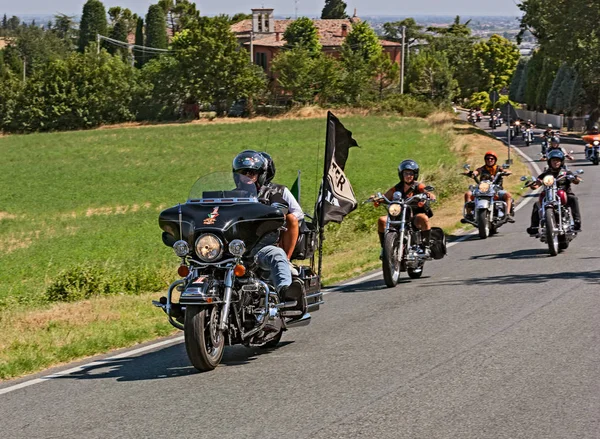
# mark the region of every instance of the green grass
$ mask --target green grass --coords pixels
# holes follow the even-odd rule
[[[188,191],[197,178],[210,172],[230,170],[232,158],[243,149],[268,150],[277,164],[276,182],[291,186],[299,168],[302,172],[302,205],[307,212],[312,212],[322,168],[325,132],[325,119],[305,119],[193,125],[176,125],[1,137],[0,144],[0,330],[5,335],[0,342],[0,380],[21,375],[56,364],[173,333],[164,314],[149,304],[177,277],[178,258],[162,242],[157,220],[160,210],[186,200]],[[362,148],[353,148],[345,169],[359,201],[378,191],[385,191],[398,181],[397,164],[408,157],[419,161],[426,182],[434,184],[442,198],[464,190],[464,181],[456,175],[460,160],[453,151],[452,128],[436,128],[426,120],[376,115],[341,117]],[[375,220],[384,211],[363,204],[340,225],[327,226],[324,271],[325,281],[331,283],[378,265],[378,245]],[[89,299],[71,304],[51,303],[48,298]]]
[[[0,240],[3,252],[0,258],[0,308],[22,304],[29,306],[44,303],[46,289],[63,270],[76,269],[82,265],[102,265],[109,263],[117,275],[130,276],[142,268],[160,272],[166,287],[170,279],[166,270],[176,268],[177,260],[161,242],[157,219],[161,209],[186,200],[188,189],[198,177],[214,171],[230,169],[232,157],[243,149],[267,150],[275,159],[277,167],[276,182],[291,185],[299,168],[302,172],[302,203],[305,210],[312,212],[322,166],[325,120],[305,119],[232,124],[168,126],[0,137],[0,212],[4,212],[5,219],[0,220]],[[443,135],[431,131],[425,121],[388,116],[342,117],[342,122],[351,130],[361,147],[352,149],[346,168],[359,200],[378,190],[385,190],[397,181],[397,163],[408,157],[418,160],[424,171],[430,175],[441,166],[454,165],[456,161]],[[329,255],[341,247],[332,243],[328,250]]]

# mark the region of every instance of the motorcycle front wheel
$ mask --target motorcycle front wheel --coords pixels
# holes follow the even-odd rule
[[[555,226],[556,222],[554,214],[554,210],[551,208],[547,208],[545,213],[546,231],[546,240],[548,245],[549,251],[551,256],[557,256],[559,249],[559,242],[558,235],[554,233]]]
[[[422,266],[418,268],[408,268],[407,271],[408,274],[411,279],[417,279],[421,277],[423,273],[423,266]]]
[[[395,256],[398,243],[398,234],[394,232],[389,232],[385,235],[384,242],[384,252],[382,260],[382,269],[385,283],[387,287],[392,288],[397,285],[400,275],[401,267],[400,260]]]
[[[186,307],[184,330],[185,345],[188,356],[193,366],[198,370],[202,372],[209,371],[215,369],[222,359],[224,351],[224,336],[218,328],[219,310],[216,306],[209,308],[192,305]]]
[[[490,228],[489,213],[486,209],[482,209],[477,212],[477,219],[479,234],[480,239],[486,239],[490,234]]]
[[[598,154],[595,154],[592,159],[593,165],[598,165],[600,163],[600,159]]]

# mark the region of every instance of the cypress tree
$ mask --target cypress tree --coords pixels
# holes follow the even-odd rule
[[[149,7],[147,16],[146,17],[146,42],[145,46],[155,48],[166,49],[167,47],[166,19],[163,8],[157,4]]]
[[[6,30],[8,27],[8,19],[6,14],[3,15],[2,23],[1,25],[2,29]]]
[[[143,28],[144,22],[142,17],[138,17],[136,27],[135,41],[135,45],[140,46],[144,46],[144,35]],[[140,67],[144,64],[143,53],[139,48],[134,50],[135,59],[135,63],[136,67]]]
[[[107,23],[106,10],[103,4],[98,0],[88,0],[83,7],[82,17],[80,27],[79,43],[78,45],[79,51],[84,52],[89,43],[96,41],[97,34],[103,35],[107,35]]]
[[[343,0],[325,0],[325,4],[322,12],[321,19],[343,19],[349,17],[346,13],[346,9],[347,5]]]
[[[519,89],[521,83],[521,79],[524,73],[526,63],[522,59],[518,64],[512,79],[510,83],[509,94],[509,99],[515,102],[518,102],[517,98]]]

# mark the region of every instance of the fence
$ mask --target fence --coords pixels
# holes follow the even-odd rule
[[[543,113],[532,111],[517,109],[517,113],[520,118],[526,120],[530,120],[536,125],[547,125],[551,124],[555,127],[563,127],[565,120],[564,115],[556,115]]]

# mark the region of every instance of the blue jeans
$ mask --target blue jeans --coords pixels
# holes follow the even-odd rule
[[[282,248],[271,245],[269,245],[258,251],[255,257],[257,263],[262,270],[270,271],[270,279],[274,286],[276,291],[279,292],[282,287],[290,286],[292,282],[292,276],[287,256]]]

